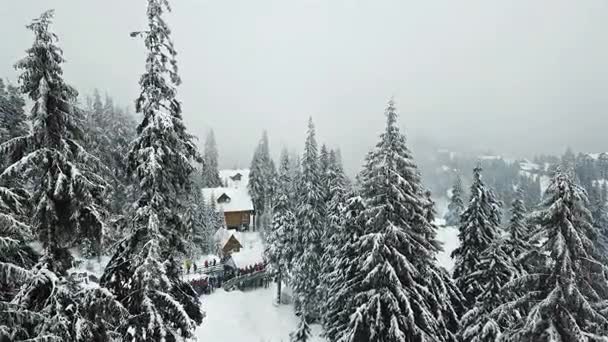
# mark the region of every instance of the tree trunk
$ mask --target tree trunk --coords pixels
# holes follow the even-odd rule
[[[277,304],[280,305],[281,303],[281,295],[282,279],[280,267],[278,268],[277,277]]]

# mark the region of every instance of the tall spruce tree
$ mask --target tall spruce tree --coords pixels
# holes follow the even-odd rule
[[[354,193],[349,193],[342,215],[344,225],[340,227],[341,233],[335,237],[341,237],[345,240],[341,245],[337,245],[338,250],[335,256],[333,271],[327,276],[325,280],[328,286],[327,292],[329,295],[324,309],[323,318],[323,323],[325,331],[325,337],[332,342],[337,341],[348,326],[350,312],[349,308],[352,308],[353,293],[351,289],[358,284],[359,278],[357,258],[359,254],[355,243],[363,233],[365,222],[365,218],[361,214],[364,209],[364,204],[362,198]]]
[[[268,136],[265,130],[256,148],[251,164],[249,176],[248,190],[253,202],[254,207],[256,211],[256,217],[260,217],[264,214],[264,209],[272,207],[273,194],[276,181],[276,169],[271,157],[270,157]],[[256,219],[256,226],[258,226],[257,218]]]
[[[0,181],[15,184],[14,179],[22,180],[16,184],[26,184],[28,192],[3,189],[1,193],[2,211],[13,210],[8,219],[2,214],[2,231],[4,247],[13,252],[2,254],[1,270],[12,261],[9,274],[13,286],[18,285],[18,291],[10,293],[8,302],[0,301],[0,339],[54,341],[107,341],[118,338],[116,331],[125,315],[124,309],[106,290],[81,287],[76,280],[68,276],[68,269],[72,267],[70,249],[79,238],[89,238],[92,231],[97,237],[103,224],[103,209],[98,205],[106,184],[98,174],[98,160],[83,149],[83,113],[73,106],[77,92],[62,80],[62,51],[57,45],[57,36],[50,31],[54,11],[47,11],[26,27],[34,32],[35,39],[26,56],[16,64],[16,68],[23,71],[20,77],[20,88],[34,102],[31,115],[32,133],[9,140],[0,147],[0,153],[5,156],[11,155],[19,159],[0,175]],[[27,230],[20,220],[29,222],[43,246],[43,255],[31,269],[26,269],[35,261],[24,244],[28,239]],[[16,204],[24,198],[31,203],[33,211],[26,220],[21,205]],[[0,281],[7,281],[5,273]]]
[[[104,209],[101,205],[106,184],[98,174],[101,166],[97,159],[83,148],[83,113],[74,106],[77,92],[62,80],[62,51],[56,44],[57,36],[49,30],[53,15],[53,11],[47,11],[27,27],[35,33],[34,45],[27,51],[27,55],[16,64],[16,68],[23,71],[19,78],[21,90],[34,102],[31,113],[32,123],[32,131],[27,135],[12,139],[1,146],[0,151],[3,155],[12,155],[20,159],[7,168],[0,177],[1,180],[22,179],[33,186],[30,190],[32,204],[35,209],[32,219],[32,226],[44,248],[52,270],[61,274],[69,268],[69,248],[82,238],[99,239],[103,224]]]
[[[86,113],[86,148],[106,166],[104,171],[101,175],[109,185],[107,192],[108,206],[110,215],[106,221],[106,230],[104,234],[103,253],[110,253],[110,247],[115,245],[124,235],[127,214],[130,209],[130,203],[133,184],[127,173],[127,161],[125,157],[128,153],[130,143],[134,139],[136,124],[131,115],[115,106],[112,98],[108,95],[102,100],[98,90],[94,90],[93,98],[87,98],[88,106]]]
[[[502,286],[512,280],[517,271],[513,266],[510,256],[505,252],[504,241],[500,236],[491,245],[481,252],[476,270],[470,277],[475,278],[477,283],[481,287],[481,291],[475,300],[475,304],[463,315],[459,335],[461,341],[480,342],[499,342],[502,335],[502,327],[504,324],[490,314],[505,301],[505,295],[502,291]]]
[[[27,120],[24,107],[25,107],[25,102],[19,90],[19,88],[10,84],[5,85],[2,79],[0,79],[0,144],[14,138],[26,135],[29,130],[26,120]]]
[[[397,126],[397,113],[392,99],[386,109],[387,123],[386,128],[374,150],[367,155],[365,168],[362,174],[362,196],[366,206],[362,213],[365,223],[363,234],[352,243],[352,250],[358,252],[351,256],[355,268],[349,276],[343,291],[348,291],[351,299],[345,306],[344,315],[351,317],[346,327],[339,335],[338,341],[455,341],[455,336],[448,329],[440,301],[439,293],[433,291],[441,286],[432,286],[428,276],[435,271],[435,255],[440,249],[440,244],[435,238],[437,228],[427,221],[428,210],[425,190],[421,183],[420,175],[407,147],[405,138]]]
[[[468,206],[461,216],[461,223],[459,229],[459,237],[460,245],[451,253],[455,261],[453,276],[458,287],[464,295],[466,308],[470,308],[474,305],[476,297],[484,290],[475,275],[476,268],[480,261],[480,254],[487,249],[500,234],[499,228],[501,217],[500,203],[496,200],[492,191],[486,187],[482,180],[481,167],[477,165],[474,169],[470,198]]]
[[[324,202],[328,203],[331,195],[329,194],[330,182],[329,176],[330,170],[330,155],[326,145],[322,143],[319,153],[319,171],[322,187],[322,191],[324,191]]]
[[[448,205],[448,211],[445,216],[446,226],[458,226],[460,223],[460,216],[465,209],[465,206],[463,200],[463,193],[461,176],[457,172],[455,182],[452,188],[450,202]]]
[[[182,202],[189,192],[194,160],[200,161],[192,136],[187,133],[181,114],[181,104],[175,99],[180,79],[177,72],[176,53],[170,37],[171,32],[163,17],[164,11],[170,11],[168,0],[148,0],[147,5],[148,30],[131,34],[143,37],[147,51],[146,70],[140,80],[141,92],[136,102],[136,110],[144,117],[137,129],[137,136],[128,155],[128,173],[137,179],[139,192],[136,202],[131,235],[123,240],[105,270],[101,281],[124,305],[130,313],[129,319],[123,326],[123,341],[174,341],[192,337],[195,326],[201,323],[203,316],[197,296],[190,286],[180,280],[177,257],[186,251],[187,226],[183,219],[184,206]]]
[[[318,318],[320,314],[321,294],[319,286],[320,282],[320,272],[324,250],[324,245],[322,240],[324,233],[325,204],[323,198],[323,192],[321,188],[321,179],[319,169],[318,150],[315,135],[315,130],[311,117],[308,124],[308,131],[302,159],[302,173],[298,183],[296,222],[296,228],[293,241],[292,249],[296,255],[293,267],[293,277],[292,281],[294,293],[301,312],[307,319],[314,320]]]
[[[286,149],[281,152],[279,175],[273,210],[272,223],[272,229],[267,236],[267,249],[265,253],[268,260],[277,273],[277,303],[281,304],[281,299],[282,283],[291,268],[294,255],[290,241],[293,237],[295,226],[295,218],[293,204],[290,199],[292,182],[290,170],[290,161]]]
[[[347,178],[344,173],[343,168],[333,149],[328,156],[328,168],[326,174],[327,197],[326,208],[326,228],[324,234],[323,240],[326,244],[325,252],[323,256],[321,289],[325,306],[323,310],[324,314],[323,317],[325,326],[332,324],[327,320],[333,320],[333,317],[328,317],[325,313],[331,311],[329,298],[334,294],[338,284],[333,283],[339,281],[335,276],[334,272],[340,257],[340,250],[347,241],[349,232],[344,229],[345,221],[345,212],[346,202],[349,192]]]
[[[202,186],[206,188],[213,188],[222,186],[222,182],[220,178],[218,167],[218,152],[214,132],[211,128],[209,131],[205,141],[204,150],[203,160],[202,175]]]
[[[551,180],[539,209],[532,214],[539,227],[534,240],[540,241],[540,256],[544,259],[534,271],[505,285],[505,292],[521,293],[520,297],[506,303],[496,309],[494,315],[498,317],[510,314],[515,310],[522,311],[523,317],[510,326],[506,337],[508,341],[536,342],[563,341],[578,341],[587,342],[604,340],[608,330],[608,283],[606,277],[606,267],[597,260],[597,255],[592,241],[595,237],[595,230],[591,222],[591,214],[586,207],[587,198],[583,189],[574,183],[570,175],[558,170]]]
[[[592,185],[589,195],[589,205],[592,217],[592,222],[598,231],[597,238],[593,240],[595,246],[603,261],[608,261],[608,208],[606,202],[606,188],[603,184],[602,186],[598,185]]]
[[[525,273],[526,267],[523,266],[526,264],[519,259],[531,248],[529,241],[530,233],[526,220],[526,208],[524,204],[524,189],[520,184],[517,188],[513,202],[511,203],[509,223],[506,228],[506,232],[507,234],[504,243],[505,251],[518,271],[518,275]]]

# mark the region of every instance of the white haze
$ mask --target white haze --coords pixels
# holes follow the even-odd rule
[[[307,117],[312,116],[317,126],[319,141],[341,147],[348,169],[357,169],[365,152],[374,144],[385,119],[382,114],[386,100],[394,95],[401,113],[401,122],[411,140],[468,150],[486,150],[527,155],[538,152],[562,152],[567,144],[577,150],[597,151],[608,150],[606,129],[608,106],[608,2],[601,0],[577,1],[563,0],[467,1],[341,0],[173,0],[173,14],[168,18],[179,55],[178,61],[183,82],[179,92],[189,130],[200,137],[201,147],[207,128],[214,128],[220,151],[220,162],[224,167],[247,166],[262,130],[268,129],[274,154],[284,145],[298,150],[304,139]],[[0,7],[2,46],[0,53],[0,77],[17,80],[12,66],[31,43],[32,36],[23,26],[47,8],[56,8],[55,30],[66,55],[65,79],[86,94],[94,88],[109,92],[119,103],[131,104],[138,93],[138,79],[143,69],[144,55],[142,43],[129,37],[129,32],[145,28],[145,0],[84,1],[80,0],[2,0]]]

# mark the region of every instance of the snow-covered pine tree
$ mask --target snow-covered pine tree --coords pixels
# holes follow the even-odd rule
[[[175,341],[192,336],[195,326],[201,323],[203,316],[197,296],[191,287],[179,279],[180,267],[176,259],[185,252],[187,228],[182,215],[184,208],[183,199],[187,197],[193,171],[193,161],[200,161],[192,136],[187,133],[181,114],[181,106],[175,97],[180,80],[177,72],[176,53],[170,37],[170,30],[163,17],[164,11],[170,11],[168,0],[147,0],[148,27],[146,31],[131,34],[143,37],[147,52],[146,69],[140,80],[141,93],[136,102],[136,110],[144,117],[137,129],[137,136],[128,155],[128,172],[137,179],[139,191],[135,205],[132,234],[123,240],[107,266],[101,279],[102,286],[107,287],[129,311],[130,317],[122,327],[123,341],[154,341],[158,340]]]
[[[453,276],[458,287],[465,297],[465,307],[470,308],[475,304],[475,299],[483,290],[480,284],[474,280],[474,275],[482,252],[487,249],[500,234],[501,204],[496,200],[492,191],[486,187],[482,180],[481,167],[477,165],[474,169],[469,205],[461,215],[461,222],[459,228],[459,234],[460,246],[453,251],[451,256],[455,261]]]
[[[608,179],[608,153],[604,152],[600,153],[597,160],[598,176],[601,179]]]
[[[323,298],[322,303],[324,303],[323,313],[330,311],[329,300],[338,284],[334,284],[337,279],[334,274],[335,267],[337,267],[337,260],[340,256],[340,250],[349,239],[349,233],[344,228],[345,222],[344,218],[346,202],[349,193],[348,182],[342,166],[333,149],[328,155],[328,166],[325,175],[325,179],[327,190],[326,219],[326,228],[324,234],[323,240],[326,244],[325,252],[323,256],[321,287]],[[330,324],[328,320],[333,319],[324,314],[324,325]]]
[[[572,147],[567,147],[567,148],[564,154],[562,155],[561,160],[561,169],[562,169],[564,173],[570,173],[574,174],[576,162],[576,156],[574,152],[571,148]]]
[[[28,198],[21,194],[15,192],[8,188],[0,187],[0,290],[0,301],[6,302],[10,302],[14,293],[22,284],[24,280],[28,278],[29,271],[34,265],[38,258],[37,254],[27,243],[33,239],[31,228],[27,223],[27,204]],[[0,320],[0,325],[4,324]]]
[[[111,97],[107,94],[103,102],[99,91],[95,90],[92,98],[87,98],[88,105],[86,123],[86,147],[89,152],[99,158],[106,167],[105,172],[101,174],[109,185],[107,192],[108,204],[110,215],[106,223],[107,228],[104,237],[104,244],[103,249],[105,253],[111,252],[108,249],[124,236],[126,221],[125,217],[130,208],[128,204],[133,199],[129,197],[132,192],[132,181],[127,175],[126,155],[129,149],[129,145],[134,138],[136,125],[131,115],[115,106]]]
[[[363,234],[365,223],[365,217],[361,214],[364,209],[364,204],[362,198],[354,193],[350,193],[344,207],[342,215],[343,221],[343,226],[339,228],[343,231],[339,236],[345,239],[344,243],[340,245],[334,260],[335,266],[332,272],[325,279],[328,285],[327,293],[328,293],[323,313],[323,324],[325,332],[325,337],[331,342],[337,341],[348,325],[350,312],[354,310],[352,304],[354,292],[353,293],[354,286],[358,286],[360,279],[357,260],[359,253],[356,242]]]
[[[325,204],[321,187],[321,179],[319,170],[318,151],[314,125],[310,117],[308,125],[308,131],[302,159],[302,173],[298,183],[298,194],[296,217],[296,226],[292,248],[296,256],[294,260],[292,281],[295,298],[302,314],[306,316],[306,319],[315,320],[320,316],[321,293],[319,287],[321,275],[319,271],[322,266],[322,259],[324,252],[324,245],[322,240],[324,233]]]
[[[202,175],[202,187],[207,188],[213,188],[222,186],[222,182],[220,178],[218,167],[218,152],[214,132],[212,129],[210,129],[205,140],[203,160]]]
[[[256,217],[260,217],[264,214],[264,208],[272,208],[272,203],[277,174],[275,165],[270,156],[269,147],[268,136],[265,130],[256,148],[251,164],[249,176],[248,190],[253,202],[254,207],[256,211]],[[255,224],[257,229],[258,223],[257,218]]]
[[[436,252],[440,250],[440,243],[434,239],[436,228],[427,219],[426,201],[418,170],[407,147],[405,136],[398,131],[396,107],[391,99],[386,109],[387,125],[375,149],[368,154],[362,177],[362,194],[365,204],[363,215],[365,222],[363,235],[352,243],[352,250],[357,251],[350,263],[356,265],[346,281],[346,289],[352,298],[344,308],[344,315],[350,317],[347,327],[340,333],[338,340],[343,342],[366,341],[406,341],[455,341],[453,333],[449,331],[443,312],[437,312],[435,308],[441,308],[439,293],[431,292],[442,284],[431,286],[427,275],[434,269]]]
[[[29,252],[19,252],[26,238],[25,234],[17,234],[10,238],[14,241],[4,246],[14,250],[12,257],[24,265],[17,271],[18,264],[14,263],[10,273],[13,286],[19,286],[18,291],[10,294],[10,302],[0,302],[0,337],[10,340],[71,341],[90,341],[91,335],[103,342],[105,336],[116,336],[114,332],[124,316],[120,304],[111,296],[94,295],[95,290],[80,287],[78,283],[68,275],[68,270],[72,265],[72,257],[68,249],[74,245],[78,238],[86,237],[91,226],[99,231],[104,213],[97,203],[103,195],[105,183],[96,172],[98,161],[82,147],[83,114],[74,107],[76,91],[63,82],[61,65],[63,61],[62,52],[56,44],[57,36],[49,30],[54,12],[48,10],[27,26],[35,35],[33,46],[27,50],[27,56],[16,64],[16,68],[24,71],[20,77],[20,88],[34,103],[31,116],[32,122],[32,133],[11,139],[0,147],[0,153],[4,155],[10,154],[21,158],[0,174],[0,182],[22,179],[31,188],[29,201],[33,204],[33,212],[28,220],[44,248],[44,253],[31,270],[25,268],[35,260],[28,260]],[[21,229],[21,233],[25,232],[24,226],[17,222],[24,213],[13,212],[2,229],[10,235]],[[2,193],[3,211],[8,208],[19,209],[15,204],[22,195],[5,189]]]
[[[321,188],[324,193],[324,202],[328,203],[331,195],[329,193],[330,181],[329,176],[330,168],[329,151],[326,145],[322,143],[319,153],[319,172],[321,180],[321,184],[322,184]]]
[[[0,78],[0,134],[0,145],[10,139],[26,135],[29,130],[26,120],[27,120],[24,107],[25,107],[25,102],[19,90],[19,88],[10,84],[5,85],[3,80]]]
[[[544,259],[534,271],[527,275],[518,278],[505,285],[504,291],[515,293],[523,293],[520,297],[502,305],[493,314],[498,317],[511,314],[515,310],[523,310],[523,318],[508,328],[506,341],[537,342],[569,341],[586,342],[605,340],[608,324],[608,282],[606,278],[606,267],[597,260],[592,240],[596,232],[591,222],[591,214],[587,208],[587,198],[583,189],[574,183],[570,176],[558,170],[553,177],[546,191],[541,205],[531,216],[540,225],[534,240],[541,241],[541,255]]]
[[[498,321],[491,313],[495,309],[506,301],[505,295],[501,290],[503,285],[512,280],[517,271],[513,266],[510,256],[505,251],[504,240],[499,236],[489,247],[482,251],[479,257],[479,262],[475,271],[468,279],[474,279],[476,284],[473,286],[480,286],[481,290],[480,294],[475,298],[475,305],[470,308],[463,316],[461,322],[461,327],[459,334],[460,341],[475,342],[499,342],[502,334],[503,322]]]
[[[311,338],[311,333],[309,325],[305,314],[300,313],[299,323],[297,328],[294,332],[290,334],[290,342],[306,342],[310,340]]]
[[[597,184],[591,186],[591,190],[589,194],[589,205],[592,216],[592,222],[597,230],[597,238],[593,240],[597,250],[604,261],[608,261],[608,208],[605,199],[607,195],[603,192],[606,191],[605,186]]]
[[[523,266],[526,264],[519,259],[523,254],[530,250],[531,247],[528,241],[530,234],[526,220],[526,213],[527,211],[524,202],[524,189],[520,184],[515,193],[515,197],[511,205],[509,222],[506,228],[506,236],[503,245],[508,256],[520,275],[525,273],[527,268]]]
[[[298,199],[298,189],[299,181],[298,181],[301,177],[302,172],[301,165],[301,155],[296,152],[292,151],[289,158],[290,160],[290,175],[292,180],[291,193],[291,200],[293,204],[297,203]]]
[[[456,179],[451,191],[450,203],[448,205],[448,211],[445,216],[446,226],[458,226],[460,223],[460,216],[465,209],[463,198],[462,180],[460,174],[461,173],[456,173]]]
[[[215,252],[212,239],[214,231],[212,233],[209,228],[212,224],[201,189],[201,181],[194,181],[201,179],[194,174],[190,189],[190,193],[187,201],[183,219],[187,227],[188,234],[187,243],[187,251],[186,255],[192,259],[195,259],[199,256]]]
[[[204,254],[211,254],[215,253],[215,243],[213,237],[216,231],[217,231],[217,227],[213,223],[213,215],[216,215],[211,209],[209,205],[203,196],[201,195],[199,205],[200,215],[200,219],[201,223],[200,227],[195,235],[195,244],[198,239],[202,245],[201,252]]]
[[[272,229],[267,235],[267,248],[265,252],[266,257],[277,274],[277,303],[281,304],[281,297],[282,285],[291,268],[291,262],[294,255],[292,250],[291,241],[293,237],[295,225],[295,216],[293,210],[293,204],[290,199],[292,182],[290,170],[290,161],[286,150],[283,150],[280,158],[279,175],[273,210],[272,225]]]
[[[0,147],[0,154],[16,156],[20,158],[0,175],[1,180],[22,179],[32,185],[31,200],[35,209],[32,219],[32,225],[51,262],[57,264],[51,265],[52,270],[61,274],[69,267],[69,255],[65,250],[84,237],[98,241],[101,235],[103,225],[104,209],[101,205],[106,184],[97,173],[101,166],[97,159],[86,151],[81,144],[83,136],[83,114],[73,105],[77,92],[63,81],[61,65],[63,61],[62,51],[56,44],[57,36],[48,30],[54,12],[47,11],[27,27],[35,33],[34,45],[26,51],[28,55],[16,64],[16,68],[23,71],[19,78],[21,90],[34,102],[31,115],[32,121],[32,131],[27,135],[11,139]],[[61,256],[68,256],[64,261]]]

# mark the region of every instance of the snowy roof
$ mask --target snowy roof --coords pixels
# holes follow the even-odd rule
[[[249,170],[245,169],[236,169],[234,170],[220,170],[219,173],[223,184],[228,185],[224,187],[210,188],[203,188],[202,192],[205,199],[208,203],[212,200],[216,203],[218,210],[222,210],[225,212],[252,211],[254,210],[253,203],[247,188],[248,182]],[[217,201],[222,198],[221,202]]]
[[[500,160],[504,158],[502,156],[492,155],[482,155],[478,157],[478,159],[483,160]]]
[[[201,189],[206,202],[215,201],[218,210],[223,210],[225,212],[253,211],[253,204],[250,196],[246,188],[244,189],[238,189],[222,187],[216,188],[207,188]],[[223,200],[218,202],[221,196]]]
[[[226,185],[226,187],[231,188],[243,189],[247,189],[249,176],[249,169],[226,169],[224,170],[220,170],[219,173],[222,184]]]
[[[237,236],[234,235],[236,235],[236,231],[227,229],[225,228],[221,228],[223,229],[218,229],[214,235],[214,239],[222,248],[229,241],[232,236],[235,236],[236,239],[239,240]]]

